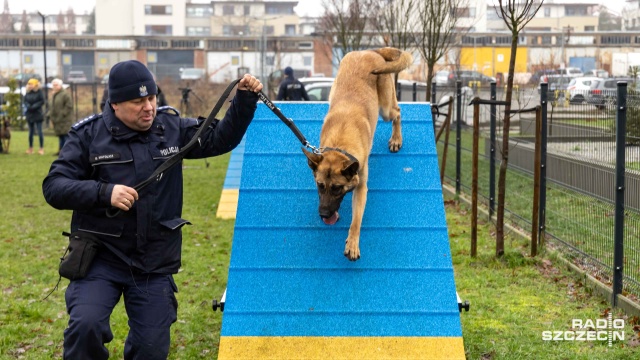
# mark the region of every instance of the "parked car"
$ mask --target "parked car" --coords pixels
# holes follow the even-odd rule
[[[180,75],[180,79],[183,80],[199,80],[204,78],[206,74],[206,73],[205,69],[199,68],[183,68],[185,69],[181,69]]]
[[[589,77],[581,77],[571,78],[571,79],[567,87],[570,95],[570,102],[579,104],[585,101],[590,89],[591,85],[594,81],[600,80],[600,78],[591,76]]]
[[[587,98],[587,103],[594,105],[599,109],[603,109],[607,107],[611,107],[615,106],[617,99],[617,83],[621,81],[626,81],[629,85],[627,86],[637,90],[640,83],[635,80],[637,79],[626,77],[628,78],[617,78],[599,79],[592,82]]]
[[[331,88],[333,84],[333,81],[329,82],[330,81],[319,81],[321,82],[316,82],[304,84],[305,88],[310,99],[310,101],[328,101]]]
[[[327,82],[332,83],[336,79],[332,77],[310,76],[312,77],[306,77],[298,78],[299,81],[304,85],[321,82]]]
[[[540,81],[546,81],[546,77],[544,76],[551,75],[556,75],[556,70],[554,69],[541,69],[543,70],[538,70],[533,73],[531,77],[530,76],[529,84],[539,84]]]
[[[87,78],[84,72],[85,71],[77,70],[70,70],[67,76],[67,82],[70,83],[82,83],[87,82]]]
[[[542,82],[546,82],[548,85],[548,91],[553,94],[558,90],[558,98],[560,95],[564,98],[564,91],[568,88],[570,81],[571,83],[572,78],[567,76],[561,75],[548,75],[543,78]],[[539,83],[538,88],[538,93],[540,93],[541,87]]]
[[[450,86],[454,86],[457,80],[460,79],[462,83],[462,86],[471,86],[475,83],[479,83],[479,85],[483,86],[488,85],[492,82],[497,80],[493,77],[487,76],[477,71],[465,70],[451,71],[448,76],[449,81],[448,83]]]
[[[437,87],[438,86],[445,86],[450,85],[449,77],[450,77],[451,72],[448,70],[441,70],[436,72],[433,78],[433,82],[435,82]]]
[[[587,76],[592,76],[600,78],[607,78],[609,77],[609,73],[605,70],[599,69],[593,69],[595,70],[590,70],[585,72],[584,75]]]
[[[564,68],[558,69],[556,70],[556,74],[570,77],[579,77],[584,76],[584,74],[581,69],[574,67],[566,67],[568,68]]]

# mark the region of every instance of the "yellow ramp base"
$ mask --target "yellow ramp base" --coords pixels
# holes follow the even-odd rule
[[[218,360],[234,360],[245,359],[278,360],[309,359],[328,360],[345,359],[356,360],[401,359],[405,360],[418,359],[428,360],[433,359],[465,359],[463,341],[462,337],[221,337]]]
[[[239,189],[223,189],[221,195],[216,215],[217,218],[228,219],[235,219],[236,217],[237,207],[239,195]]]

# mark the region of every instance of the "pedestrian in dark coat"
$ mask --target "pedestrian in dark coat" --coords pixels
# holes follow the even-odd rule
[[[68,133],[73,123],[73,105],[71,97],[63,88],[63,83],[61,79],[54,79],[52,82],[52,93],[53,93],[49,109],[49,118],[52,122],[55,134],[59,137],[59,147],[58,152],[54,155],[58,155],[64,144],[68,135]]]
[[[277,95],[276,100],[295,101],[300,101],[304,100],[309,101],[309,97],[303,84],[298,80],[294,76],[293,69],[290,67],[286,67],[284,71],[285,78],[279,86],[279,90]]]
[[[26,109],[25,116],[29,130],[28,136],[29,142],[29,147],[26,152],[28,154],[33,154],[33,138],[36,132],[38,133],[40,147],[38,153],[43,156],[44,152],[43,146],[44,144],[44,138],[42,128],[42,124],[44,119],[43,114],[43,110],[42,108],[45,103],[45,99],[38,80],[33,78],[27,82],[26,93],[23,98],[23,103]]]

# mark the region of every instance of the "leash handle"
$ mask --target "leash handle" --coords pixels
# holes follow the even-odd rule
[[[315,150],[306,139],[302,133],[295,124],[292,119],[285,117],[280,110],[280,109],[275,106],[267,97],[261,90],[258,94],[258,96],[262,102],[264,102],[267,107],[279,118],[287,125],[302,144],[303,146],[311,148]]]

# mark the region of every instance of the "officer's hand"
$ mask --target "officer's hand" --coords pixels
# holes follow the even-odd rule
[[[256,93],[262,90],[263,86],[262,84],[258,79],[253,76],[249,74],[245,74],[243,78],[240,81],[238,85],[238,89],[241,90],[251,91]]]
[[[112,206],[122,210],[127,211],[132,208],[135,201],[138,200],[138,195],[137,191],[133,188],[123,185],[115,185],[112,192],[111,199],[111,204]]]

